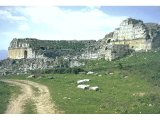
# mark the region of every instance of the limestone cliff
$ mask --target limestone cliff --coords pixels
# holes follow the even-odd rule
[[[155,23],[144,23],[143,21],[130,18],[127,19],[123,21],[122,22],[118,28],[117,28],[112,32],[106,35],[105,36],[102,41],[104,43],[102,43],[103,45],[112,42],[114,44],[128,44],[130,48],[131,48],[137,51],[140,50],[151,50],[149,49],[160,47],[160,25],[159,25]]]
[[[129,51],[128,54],[131,51],[145,51],[160,47],[160,25],[159,25],[155,23],[144,23],[143,21],[130,18],[129,18],[123,21],[122,22],[119,27],[114,30],[114,31],[107,34],[105,36],[100,42],[100,56],[105,58],[111,60],[115,58],[115,55],[117,56],[116,58],[122,56],[122,52],[126,54],[125,50]],[[127,45],[129,46],[128,50],[125,48],[127,48],[126,45]],[[116,54],[112,51],[116,51],[117,54]],[[112,48],[110,49],[105,49],[107,48]]]

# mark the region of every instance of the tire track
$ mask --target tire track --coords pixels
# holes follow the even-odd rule
[[[21,94],[19,94],[17,98],[14,98],[12,97],[10,102],[5,113],[8,114],[18,114],[23,113],[24,109],[23,107],[29,99],[33,100],[35,104],[36,108],[38,114],[47,114],[64,113],[57,110],[55,104],[51,102],[50,92],[49,92],[48,88],[44,85],[34,82],[27,80],[2,80],[2,81],[7,83],[16,85],[20,87],[21,89]],[[37,90],[34,89],[32,88],[36,88]]]
[[[8,106],[6,111],[5,114],[19,114],[23,112],[24,111],[23,107],[27,101],[27,100],[33,96],[33,92],[31,87],[28,85],[20,83],[16,81],[8,80],[3,80],[1,81],[9,84],[12,84],[20,87],[21,89],[21,94],[19,94],[17,98],[11,97],[11,99]]]

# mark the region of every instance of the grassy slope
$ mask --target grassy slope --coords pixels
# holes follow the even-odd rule
[[[6,83],[0,81],[0,114],[4,113],[6,111],[7,107],[7,106],[12,95],[16,96],[16,95],[20,93],[19,88],[20,87],[15,86],[11,86]]]
[[[47,85],[50,89],[51,95],[57,106],[66,113],[151,113],[160,113],[160,92],[159,94],[160,88],[160,60],[159,62],[160,56],[160,52],[150,52],[146,53],[137,53],[132,56],[127,57],[122,59],[110,62],[106,62],[105,60],[93,61],[88,61],[88,62],[84,69],[90,71],[88,70],[94,71],[103,76],[90,75],[86,75],[62,74],[46,75],[40,79],[36,78],[31,80]],[[96,91],[81,90],[76,88],[76,81],[84,78],[88,78],[92,80],[87,84],[93,85],[97,85],[100,87],[100,91],[94,92]],[[113,75],[105,75],[106,72],[113,72]],[[47,79],[48,76],[54,76],[56,79]],[[26,78],[22,76],[18,79]],[[128,76],[128,78],[124,78],[124,76]]]

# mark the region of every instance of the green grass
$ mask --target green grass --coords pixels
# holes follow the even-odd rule
[[[24,110],[23,114],[36,114],[37,112],[36,107],[33,101],[32,100],[28,100],[26,104],[24,106]]]
[[[46,79],[45,77],[42,79],[32,79],[33,81],[38,82],[44,84],[48,86],[53,100],[56,104],[59,109],[65,111],[65,113],[120,113],[159,113],[159,94],[158,92],[160,89],[159,87],[155,87],[147,81],[139,79],[139,77],[133,74],[134,75],[128,75],[129,77],[125,79],[122,77],[120,77],[119,73],[115,73],[112,75],[104,75],[101,77],[93,75],[83,75],[65,74],[45,75],[48,76],[53,76],[56,78],[52,80]],[[76,81],[84,78],[88,78],[92,80],[89,84],[95,86],[93,85],[97,85],[101,88],[98,92],[86,90],[81,90],[76,88]],[[145,93],[145,95],[143,96],[135,96],[132,94],[137,94],[140,93]],[[149,104],[151,104],[154,106],[149,106]],[[152,97],[154,99],[151,99],[151,95]]]
[[[9,103],[11,96],[15,95],[13,96],[16,97],[20,92],[19,88],[20,89],[19,87],[10,85],[6,83],[0,81],[0,114],[2,114],[6,111],[7,107],[7,106]]]
[[[97,73],[102,75],[101,77],[96,75],[70,74],[45,74],[41,79],[36,78],[32,78],[31,80],[48,86],[53,100],[59,109],[63,111],[68,114],[69,113],[80,113],[78,114],[88,113],[92,114],[93,113],[101,114],[110,113],[131,113],[136,114],[143,113],[145,114],[160,113],[160,60],[160,52],[149,51],[149,52],[140,53],[136,53],[132,56],[128,56],[124,58],[110,62],[103,60],[99,60],[87,61],[87,65],[83,67],[84,70],[89,71],[93,71]],[[82,90],[77,88],[76,80],[83,79],[85,78],[92,79],[88,84],[95,86],[99,86],[100,90],[96,91]],[[26,76],[9,76],[5,78],[20,79],[26,79]],[[113,72],[113,75],[105,74],[107,72]],[[53,76],[55,79],[48,79],[48,76]],[[128,76],[128,79],[123,77]]]

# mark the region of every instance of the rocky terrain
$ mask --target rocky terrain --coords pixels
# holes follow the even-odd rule
[[[93,40],[80,40],[82,41],[72,40],[68,41],[62,40],[53,40],[55,41],[47,40],[40,40],[33,38],[16,39],[16,38],[11,41],[9,48],[9,59],[4,60],[0,61],[0,75],[15,74],[21,74],[28,73],[28,71],[33,70],[40,69],[38,70],[47,69],[61,67],[61,68],[66,67],[73,67],[82,65],[86,65],[80,60],[91,60],[103,59],[111,61],[115,59],[121,58],[125,56],[130,54],[135,51],[146,51],[158,48],[160,47],[160,25],[155,23],[144,23],[143,21],[134,19],[133,18],[129,18],[121,22],[121,25],[112,32],[106,34],[104,38],[97,41]]]
[[[11,74],[13,75],[18,74],[16,75],[23,74],[31,73],[31,71],[37,70],[54,69],[62,68],[77,67],[83,65],[85,65],[84,62],[76,60],[63,60],[62,58],[52,59],[42,59],[38,58],[40,59],[18,59],[20,60],[7,59],[0,61],[0,76],[3,75],[11,75]]]

